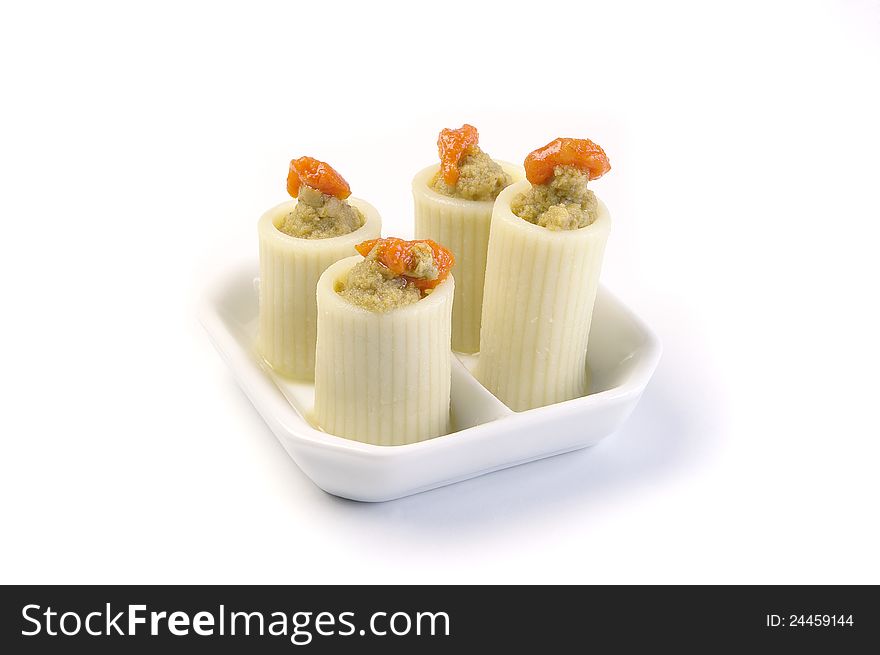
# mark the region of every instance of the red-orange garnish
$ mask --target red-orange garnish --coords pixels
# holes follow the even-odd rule
[[[445,182],[451,186],[457,184],[460,174],[458,166],[460,159],[467,150],[478,143],[479,138],[477,130],[474,126],[465,123],[461,128],[455,129],[446,128],[441,131],[438,138],[438,150],[440,161],[440,171]]]
[[[351,194],[350,187],[337,171],[328,164],[310,157],[301,157],[291,161],[287,181],[287,191],[295,199],[298,195],[301,184],[305,184],[326,194],[334,196],[340,199],[347,199]]]
[[[356,250],[365,257],[378,245],[378,261],[389,269],[394,275],[403,277],[417,288],[423,291],[435,287],[445,280],[455,262],[454,255],[444,247],[431,240],[418,240],[408,241],[393,237],[368,240],[356,245]],[[429,279],[409,276],[404,273],[414,270],[415,264],[415,256],[412,251],[412,246],[419,243],[427,244],[431,247],[435,266],[439,272],[437,279]]]
[[[572,166],[580,170],[588,172],[591,180],[599,178],[610,170],[610,163],[605,153],[601,147],[587,139],[558,138],[545,146],[530,153],[526,158],[524,164],[527,180],[533,184],[544,184],[552,178],[555,166]]]

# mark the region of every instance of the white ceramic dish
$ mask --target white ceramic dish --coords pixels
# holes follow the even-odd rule
[[[614,432],[632,412],[659,361],[662,347],[653,332],[614,296],[600,287],[590,335],[588,363],[592,377],[589,396],[519,413],[511,411],[480,385],[469,372],[477,356],[453,356],[451,396],[453,432],[441,437],[404,446],[377,446],[348,440],[319,431],[309,422],[314,396],[313,385],[291,382],[275,375],[254,351],[258,320],[257,265],[229,269],[210,293],[201,311],[202,323],[248,397],[295,462],[319,487],[334,495],[362,501],[387,501],[509,467],[590,446]]]

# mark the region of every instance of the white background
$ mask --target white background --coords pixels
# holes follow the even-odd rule
[[[878,371],[878,242],[880,235],[880,5],[875,1],[777,3],[487,3],[446,1],[417,6],[373,3],[19,3],[0,14],[0,193],[2,302],[1,582],[880,582]],[[614,437],[593,448],[383,505],[356,504],[324,494],[296,468],[243,395],[194,318],[201,292],[230,262],[257,258],[255,222],[264,209],[284,200],[288,159],[307,153],[332,163],[383,215],[386,234],[411,235],[410,176],[435,158],[436,132],[468,121],[480,127],[482,146],[495,157],[514,161],[558,135],[589,137],[606,148],[614,169],[593,187],[610,207],[615,225],[606,255],[603,282],[653,324],[665,343],[664,361],[630,421]]]

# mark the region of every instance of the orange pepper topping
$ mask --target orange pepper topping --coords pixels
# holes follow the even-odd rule
[[[310,157],[301,157],[291,161],[287,181],[287,191],[295,199],[298,195],[301,184],[305,184],[323,193],[342,199],[348,198],[351,194],[349,185],[330,165]]]
[[[446,128],[440,132],[437,143],[440,161],[440,168],[444,181],[451,186],[457,184],[460,174],[458,164],[465,151],[478,144],[479,136],[477,130],[474,126],[465,123],[461,128],[455,129]]]
[[[403,277],[410,283],[422,291],[436,287],[447,278],[451,269],[455,262],[454,255],[444,247],[431,240],[418,240],[408,241],[393,237],[368,240],[356,245],[356,250],[365,257],[378,245],[378,261],[389,269],[394,275]],[[406,275],[407,271],[412,271],[415,266],[415,257],[412,251],[412,246],[418,243],[428,244],[431,248],[435,265],[439,272],[437,279],[430,279]]]
[[[527,180],[533,184],[544,184],[552,178],[555,166],[572,166],[580,170],[588,172],[591,180],[599,178],[610,170],[610,163],[605,153],[601,147],[587,139],[558,138],[545,146],[530,153],[526,158],[524,164]]]

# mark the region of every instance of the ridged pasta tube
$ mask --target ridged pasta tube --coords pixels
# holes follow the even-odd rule
[[[529,188],[529,182],[525,181],[507,187],[496,199],[488,248],[481,337],[481,351],[474,375],[486,388],[513,410],[521,411],[575,398],[587,394],[586,350],[604,250],[611,225],[608,209],[599,201],[597,218],[591,225],[575,230],[552,231],[515,216],[510,209],[512,199]]]
[[[432,239],[452,251],[456,259],[452,272],[457,280],[452,318],[452,349],[460,352],[473,353],[480,349],[480,328],[487,246],[494,201],[480,201],[466,200],[443,195],[430,188],[429,184],[439,169],[439,165],[435,164],[422,170],[414,177],[412,185],[415,214],[415,238],[420,239]],[[515,183],[525,178],[521,167],[503,162],[498,162]]]
[[[281,375],[302,380],[314,380],[317,313],[315,292],[318,279],[327,267],[341,259],[355,254],[355,245],[366,240],[379,237],[381,229],[381,219],[375,208],[363,200],[349,197],[348,202],[360,210],[365,219],[364,225],[350,234],[322,239],[308,239],[289,236],[278,229],[287,214],[292,211],[297,201],[287,201],[267,211],[258,222],[260,261],[260,300],[258,350],[264,359]]]
[[[445,434],[449,431],[451,360],[450,338],[454,283],[451,275],[422,300],[384,313],[373,312],[349,302],[338,293],[347,272],[363,258],[357,256],[343,260],[328,268],[320,278],[317,289],[318,321],[315,390],[315,420],[322,430],[338,436],[377,445],[401,445],[421,441]]]

